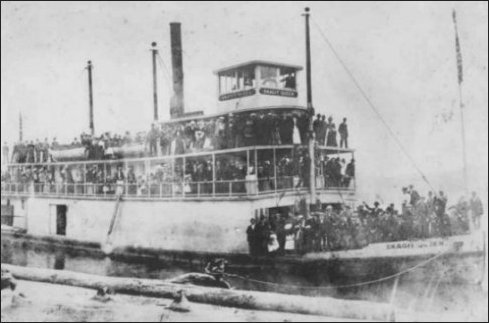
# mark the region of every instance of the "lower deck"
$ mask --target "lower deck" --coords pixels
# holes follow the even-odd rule
[[[107,196],[103,198],[83,198],[75,196],[58,197],[27,195],[2,195],[2,223],[23,229],[29,234],[45,236],[61,236],[72,239],[94,242],[114,248],[120,247],[151,248],[197,252],[248,253],[246,230],[251,218],[267,215],[270,209],[282,207],[297,207],[304,194],[299,191],[280,194],[270,194],[238,199],[234,198],[193,199],[187,198],[159,199],[147,199],[139,197],[117,196]],[[339,204],[338,195],[323,196],[321,200]],[[342,198],[350,203],[354,203],[353,194],[347,194]]]

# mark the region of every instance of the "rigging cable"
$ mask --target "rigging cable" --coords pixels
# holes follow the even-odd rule
[[[168,68],[164,62],[164,61],[159,53],[159,52],[155,55],[157,56],[157,60],[160,66],[163,66],[163,68],[165,72],[163,73],[166,80],[167,85],[170,92],[171,93],[172,93],[172,89],[170,84],[172,84],[171,79],[170,73]]]
[[[351,71],[343,60],[339,55],[332,44],[323,32],[320,27],[315,20],[311,19],[318,30],[323,39],[326,43],[334,55],[353,82],[356,87],[359,91],[370,107],[374,112],[390,133],[402,151],[408,158],[419,173],[423,179],[435,193],[435,190],[427,178],[414,160],[405,148],[401,141],[397,137],[392,129],[384,119],[373,103],[370,99],[357,80]]]

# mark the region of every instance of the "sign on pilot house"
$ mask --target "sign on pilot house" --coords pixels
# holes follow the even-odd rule
[[[290,97],[294,98],[298,95],[296,91],[292,90],[281,89],[273,88],[260,88],[259,92],[261,93],[259,94],[278,96]]]

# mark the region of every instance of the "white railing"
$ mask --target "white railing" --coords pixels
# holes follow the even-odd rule
[[[190,182],[159,182],[138,184],[125,182],[111,183],[25,183],[2,182],[2,194],[67,197],[110,198],[119,195],[127,197],[156,199],[169,198],[204,198],[227,197],[243,197],[297,191],[308,191],[307,187],[296,176],[285,176],[277,178],[273,177],[248,180],[229,180]],[[354,184],[347,187],[323,187],[318,190],[334,193],[340,191],[354,191]]]

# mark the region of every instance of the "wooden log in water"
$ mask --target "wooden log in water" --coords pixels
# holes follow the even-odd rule
[[[179,290],[184,290],[186,297],[192,302],[255,310],[284,312],[366,320],[385,321],[394,321],[394,313],[391,306],[386,304],[363,301],[337,299],[326,297],[314,297],[250,291],[243,291],[174,284],[167,281],[132,278],[109,277],[66,271],[47,269],[23,267],[1,264],[2,270],[9,270],[16,279],[74,286],[93,289],[108,287],[116,292],[137,295],[168,298],[175,298]]]

